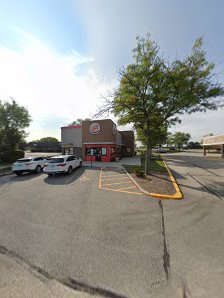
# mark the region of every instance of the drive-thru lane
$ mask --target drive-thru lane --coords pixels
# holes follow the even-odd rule
[[[218,158],[203,157],[202,155],[190,153],[181,153],[173,155],[166,155],[166,158],[169,162],[170,166],[174,165],[175,166],[174,170],[178,171],[178,175],[184,177],[189,176],[201,185],[205,189],[209,192],[209,191],[215,195],[220,199],[224,199],[224,159]]]
[[[181,284],[183,288],[184,297],[224,297],[224,231],[223,227],[224,205],[224,166],[224,161],[220,159],[206,158],[194,153],[179,153],[181,154],[166,155],[165,157],[175,176],[184,194],[184,200],[177,202],[169,201],[163,201],[164,215],[167,237],[167,241],[170,252],[170,262],[172,278],[172,282],[176,287]]]

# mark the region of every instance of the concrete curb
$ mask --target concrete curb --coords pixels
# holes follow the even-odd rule
[[[159,199],[169,199],[178,200],[183,199],[183,195],[180,189],[178,184],[177,184],[176,180],[172,174],[168,166],[164,160],[162,159],[164,163],[171,180],[176,191],[177,192],[173,195],[169,195],[153,193],[150,193],[145,190],[139,186],[139,185],[132,176],[128,173],[124,167],[123,168],[123,169],[129,178],[138,188],[141,192],[151,197]]]

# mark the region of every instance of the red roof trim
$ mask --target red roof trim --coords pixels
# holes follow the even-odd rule
[[[81,128],[81,125],[75,125],[73,126],[69,126],[61,127],[62,130],[62,128],[65,129],[77,128]]]

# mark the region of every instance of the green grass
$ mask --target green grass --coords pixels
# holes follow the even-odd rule
[[[157,157],[153,157],[151,160],[150,167],[150,171],[155,172],[162,172],[162,173],[167,171],[165,165],[163,161]],[[123,166],[127,171],[129,173],[133,173],[137,170],[143,170],[144,172],[145,166],[145,157],[143,156],[141,156],[141,166],[137,166],[123,165]]]
[[[165,172],[167,171],[164,163],[162,159],[161,159],[157,156],[152,156],[150,163],[150,171],[157,172]],[[141,156],[141,163],[143,168],[145,168],[145,156]]]

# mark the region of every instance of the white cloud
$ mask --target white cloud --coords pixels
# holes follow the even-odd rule
[[[208,111],[205,113],[197,113],[189,115],[186,115],[182,117],[182,122],[174,127],[172,127],[172,132],[181,131],[190,133],[193,141],[198,141],[200,142],[203,136],[210,133],[217,134],[223,134],[224,132],[224,125],[223,127],[224,119],[224,110],[223,108],[216,111]]]
[[[77,118],[89,117],[91,113],[95,112],[97,104],[101,102],[100,94],[112,88],[113,82],[109,85],[98,78],[92,66],[94,59],[91,57],[85,57],[74,51],[65,55],[60,54],[50,47],[31,35],[17,30],[18,44],[18,50],[0,47],[0,99],[8,99],[10,96],[15,98],[18,103],[27,107],[32,117],[33,121],[29,130],[30,134],[29,139],[33,139],[48,135],[52,135],[60,137],[60,127]]]

